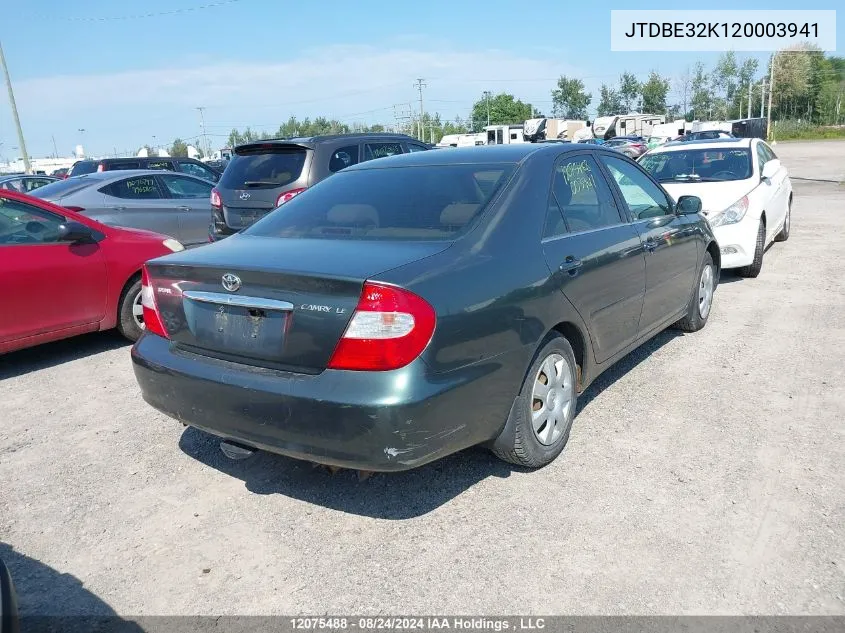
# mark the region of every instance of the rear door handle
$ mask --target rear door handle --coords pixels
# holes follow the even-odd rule
[[[568,256],[565,260],[559,267],[560,272],[567,272],[571,275],[576,275],[578,270],[582,265],[582,261],[574,256]]]
[[[177,209],[181,211],[190,211],[191,209],[191,207],[187,206],[178,206]]]
[[[109,208],[113,210],[117,210],[119,211],[126,210],[127,207],[125,206],[110,206]]]

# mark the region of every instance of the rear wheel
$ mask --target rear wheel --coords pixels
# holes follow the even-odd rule
[[[738,272],[740,276],[748,278],[756,278],[760,273],[762,266],[765,247],[765,226],[761,218],[759,225],[755,248],[755,252],[753,262],[748,266],[739,268]]]
[[[577,405],[576,378],[577,374],[574,354],[568,341],[559,335],[547,342],[540,350],[526,376],[519,395],[512,408],[505,427],[493,444],[492,451],[500,458],[511,463],[532,468],[542,467],[554,460],[562,451],[568,440]]]
[[[697,286],[689,302],[686,316],[676,323],[675,326],[685,332],[693,332],[703,329],[707,322],[711,308],[716,285],[716,272],[712,257],[708,251],[705,255]]]
[[[787,212],[784,220],[784,224],[781,230],[775,238],[774,238],[776,242],[785,242],[789,237],[790,232],[791,216],[791,208],[792,200],[790,196]]]
[[[143,317],[143,308],[141,302],[141,279],[136,279],[133,283],[127,286],[124,290],[120,298],[117,327],[121,334],[131,341],[137,340],[141,335],[145,328]]]

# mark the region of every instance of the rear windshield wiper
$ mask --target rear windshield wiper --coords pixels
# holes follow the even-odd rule
[[[243,184],[244,187],[270,186],[279,186],[279,183],[274,181],[258,180],[256,181],[245,181]]]

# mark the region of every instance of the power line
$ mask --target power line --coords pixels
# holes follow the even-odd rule
[[[131,20],[174,15],[186,13],[233,4],[243,0],[220,0],[195,6],[156,12],[118,16],[82,17],[63,16],[52,14],[46,14],[35,16],[38,19],[48,19],[64,21],[81,22],[102,22]]]

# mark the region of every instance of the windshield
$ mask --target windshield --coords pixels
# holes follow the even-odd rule
[[[287,185],[297,180],[302,172],[306,156],[306,148],[281,148],[277,150],[270,149],[258,152],[254,151],[233,156],[226,169],[220,181],[220,186],[227,189],[266,188],[274,188]]]
[[[680,151],[663,152],[644,155],[638,163],[660,182],[708,182],[744,180],[752,176],[752,166],[748,149],[693,149]]]
[[[450,239],[471,225],[515,169],[515,164],[463,164],[362,170],[341,172],[299,195],[246,230],[245,234],[274,237],[379,240],[437,240]]]
[[[43,199],[55,200],[69,195],[90,185],[92,181],[88,178],[80,177],[75,177],[67,179],[55,181],[31,191],[31,195]]]

